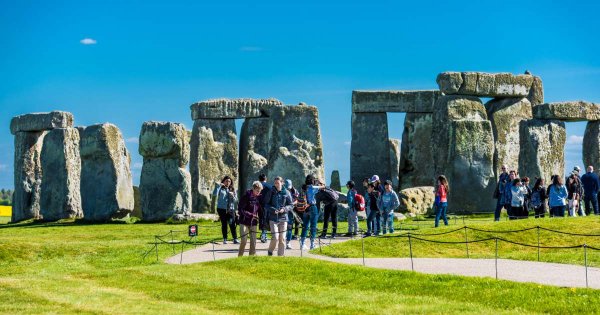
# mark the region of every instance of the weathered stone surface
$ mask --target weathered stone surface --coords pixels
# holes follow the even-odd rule
[[[563,102],[547,103],[535,106],[533,109],[533,117],[537,119],[570,121],[591,121],[600,120],[600,104],[596,104],[583,101],[571,101],[569,102]]]
[[[401,140],[391,138],[389,139],[390,155],[390,169],[389,171],[390,175],[390,179],[395,190],[399,188],[399,176],[400,164],[401,144]]]
[[[341,191],[341,188],[340,175],[338,170],[333,170],[335,171],[332,171],[330,184],[329,186],[336,191]]]
[[[216,99],[198,102],[190,105],[192,120],[205,119],[233,119],[259,117],[266,116],[268,111],[274,107],[283,105],[281,101],[273,98],[269,99]]]
[[[433,157],[431,141],[432,137],[432,114],[409,114],[405,116],[404,129],[402,137],[399,172],[399,189],[420,186],[428,186],[433,184],[434,173],[433,164]]]
[[[537,76],[534,76],[533,79],[529,94],[527,97],[531,104],[535,106],[536,105],[543,104],[544,102],[544,96],[543,83],[541,78]]]
[[[515,75],[508,73],[496,73],[470,72],[444,72],[439,74],[436,80],[441,90],[444,94],[453,94],[468,95],[488,97],[527,97],[533,82],[533,76],[529,75]]]
[[[432,207],[435,199],[434,190],[434,186],[421,186],[419,187],[407,188],[400,191],[399,195],[400,203],[399,212],[404,213],[412,213],[416,215],[427,215],[433,213]]]
[[[549,120],[539,120],[535,119],[521,122],[520,157],[520,162],[519,173],[530,178],[540,177],[545,179],[546,183],[550,183],[550,177],[555,174],[564,175],[564,147],[566,140],[565,122]]]
[[[357,190],[362,193],[364,189],[361,184],[364,178],[377,174],[382,179],[389,179],[390,152],[389,143],[387,115],[384,113],[353,113],[351,126],[352,130],[352,135],[350,165],[350,174],[351,178],[357,185]]]
[[[113,218],[124,218],[134,209],[134,196],[130,166],[130,156],[120,131],[115,125],[106,123],[86,127],[80,132],[81,138],[80,146],[81,158],[81,196],[85,221],[107,221]]]
[[[11,222],[18,222],[23,220],[39,218],[40,210],[40,194],[42,177],[41,154],[43,141],[46,131],[38,132],[16,132],[14,146],[15,150],[14,159],[14,192],[12,204],[12,215]]]
[[[423,113],[431,113],[433,110],[433,106],[437,100],[441,96],[441,92],[437,90],[424,90],[420,91],[353,91],[352,96],[352,109],[354,113],[363,112],[381,113],[390,112]]]
[[[520,123],[525,120],[532,119],[532,106],[527,98],[506,98],[502,99],[494,99],[485,104],[492,126],[495,143],[494,164],[495,173],[497,178],[499,169],[503,165],[508,165],[510,169],[519,170],[520,132]]]
[[[240,191],[245,191],[251,187],[253,182],[258,180],[258,176],[262,173],[267,174],[268,157],[270,150],[269,131],[271,127],[270,118],[250,118],[245,120],[242,126],[240,140],[240,162],[239,175]],[[292,183],[298,187],[299,183]]]
[[[145,156],[141,177],[140,184],[142,215],[144,221],[152,222],[157,221],[164,221],[176,214],[185,214],[191,211],[192,207],[191,188],[191,178],[189,172],[184,168],[180,166],[180,159],[160,158],[146,158]]]
[[[149,121],[143,123],[139,141],[139,154],[144,157],[153,158],[162,158],[177,159],[180,161],[179,165],[183,166],[187,164],[189,159],[189,144],[187,140],[187,131],[184,125],[179,123]]]
[[[57,128],[65,128],[73,126],[73,116],[71,113],[62,111],[54,111],[46,113],[33,113],[16,116],[12,118],[10,125],[11,134],[16,134],[17,132],[34,131],[40,131],[49,130]]]
[[[69,218],[81,218],[83,214],[81,202],[80,187],[81,163],[79,147],[80,138],[77,129],[73,128],[62,128],[49,131],[44,138],[41,157],[42,173],[45,174],[41,186],[41,192],[40,213],[43,219],[47,221],[54,221]]]
[[[136,217],[141,219],[142,218],[141,201],[141,194],[140,190],[138,186],[133,186],[134,196],[134,208],[131,214],[131,216]]]
[[[238,158],[237,137],[234,119],[196,119],[192,130],[191,147],[191,156],[190,171],[192,179],[193,212],[208,212],[211,204],[212,193],[216,181],[218,184],[225,175],[229,175],[232,179],[235,185],[237,185],[238,173]]]
[[[269,114],[271,118],[270,139],[270,149],[267,168],[267,173],[270,178],[277,176],[292,180],[297,185],[304,183],[306,175],[311,174],[321,179],[325,178],[324,169],[323,148],[317,107],[313,106],[297,105],[299,106],[285,106],[272,108]]]
[[[584,167],[587,168],[587,166],[593,166],[595,170],[600,170],[600,121],[592,121],[587,123],[587,124],[583,139],[583,157]]]

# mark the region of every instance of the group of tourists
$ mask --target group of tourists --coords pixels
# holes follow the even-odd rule
[[[564,217],[566,212],[568,216],[585,216],[591,214],[600,215],[598,204],[598,193],[600,189],[600,179],[594,172],[593,166],[588,166],[586,173],[580,176],[581,168],[576,165],[566,180],[560,175],[552,175],[550,185],[546,186],[544,178],[536,178],[532,188],[530,184],[530,180],[527,176],[520,178],[518,173],[514,170],[508,171],[507,165],[503,165],[494,194],[497,204],[495,211],[495,220],[499,222],[502,209],[506,209],[509,219],[519,219],[528,218],[532,211],[535,218],[542,218],[549,212],[550,217]],[[582,200],[586,206],[584,210],[581,206]]]

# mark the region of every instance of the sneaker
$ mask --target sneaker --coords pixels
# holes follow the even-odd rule
[[[307,251],[308,249],[308,247],[304,244],[302,244],[301,247],[301,251]]]
[[[369,237],[373,235],[371,233],[367,233],[363,235],[365,236],[363,237]]]
[[[233,244],[239,244],[239,242],[237,238],[235,240],[234,238]]]
[[[293,235],[292,238],[292,240],[297,240],[298,238],[298,236],[297,235]]]
[[[330,237],[332,238],[330,239],[335,239],[336,238],[336,234],[332,234]]]
[[[268,256],[273,256],[273,252],[269,251],[268,252]]]
[[[290,249],[289,250],[293,249],[289,242],[286,244],[286,249]]]
[[[261,243],[265,243],[267,242],[267,238],[266,235],[261,235],[261,240],[260,238]]]
[[[311,244],[310,249],[311,250],[315,249],[315,248],[314,244]]]
[[[227,240],[225,238],[223,241],[224,246],[225,245],[227,244]]]

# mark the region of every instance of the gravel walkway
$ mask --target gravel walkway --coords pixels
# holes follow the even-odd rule
[[[497,278],[507,280],[519,282],[527,282],[564,287],[586,287],[586,267],[575,265],[502,259],[497,259]],[[413,258],[414,271],[431,274],[449,274],[465,276],[486,277],[496,278],[496,261],[492,259],[431,258]],[[238,247],[230,242],[226,245],[220,244],[210,244],[192,249],[168,258],[166,262],[170,264],[190,264],[237,257]],[[364,263],[367,267],[398,270],[411,270],[411,258],[365,258]],[[339,263],[358,265],[363,264],[363,258],[337,258],[312,254],[307,252],[298,251],[299,241],[292,241],[293,250],[286,250],[286,256],[306,257]],[[588,279],[588,284],[590,288],[600,289],[600,268],[589,267],[587,271]],[[267,256],[268,243],[264,244],[259,241],[257,245],[257,256]],[[334,240],[323,240],[323,246],[349,240],[350,239],[341,237]]]

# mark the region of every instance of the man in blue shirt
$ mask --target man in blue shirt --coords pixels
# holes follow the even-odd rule
[[[581,181],[583,185],[584,192],[584,196],[585,210],[590,215],[592,206],[595,215],[600,215],[598,204],[598,192],[600,188],[600,180],[597,174],[594,173],[593,166],[588,166],[587,173],[582,176]],[[589,206],[591,202],[591,207]]]

